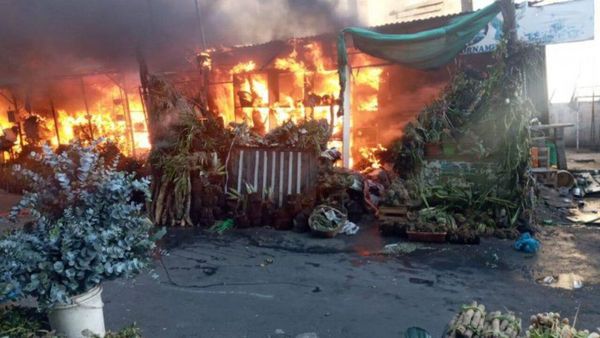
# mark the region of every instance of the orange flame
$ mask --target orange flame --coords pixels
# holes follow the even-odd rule
[[[217,109],[226,122],[237,118],[239,122],[245,121],[252,128],[257,121],[258,111],[266,126],[267,131],[280,125],[284,122],[290,120],[297,123],[305,119],[324,119],[333,124],[333,133],[331,141],[328,146],[342,148],[342,118],[336,116],[339,110],[338,97],[340,89],[339,80],[335,64],[325,55],[322,43],[315,41],[301,45],[297,45],[290,54],[276,58],[271,65],[264,68],[266,72],[275,70],[280,71],[268,76],[264,73],[257,73],[256,60],[245,60],[233,66],[229,71],[230,76],[236,77],[236,89],[227,83],[215,85],[211,92]],[[383,69],[376,67],[365,67],[353,71],[352,82],[352,106],[359,111],[374,112],[379,109],[378,94]],[[253,100],[251,106],[246,101],[246,106],[236,110],[235,105],[240,91],[250,94]],[[270,76],[277,76],[278,88],[269,88],[275,85],[269,83]],[[379,166],[373,153],[370,157],[375,166]],[[278,97],[271,97],[275,92]]]
[[[380,152],[388,150],[380,144],[379,144],[375,147],[361,147],[359,150],[360,156],[364,159],[369,163],[370,163],[370,167],[374,169],[378,169],[381,168],[381,163],[379,158],[377,158],[377,153]]]

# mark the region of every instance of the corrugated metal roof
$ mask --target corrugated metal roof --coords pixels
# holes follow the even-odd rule
[[[474,12],[472,11],[466,11],[461,13],[449,14],[434,16],[422,19],[417,19],[404,21],[400,21],[374,26],[365,27],[376,31],[381,30],[389,30],[395,28],[401,28],[417,24],[425,24],[429,22],[433,23],[458,17],[467,14]],[[328,32],[315,35],[284,39],[275,40],[259,43],[238,45],[222,48],[221,49],[217,48],[213,53],[220,53],[236,51],[245,49],[266,47],[272,44],[281,43],[286,43],[295,40],[310,40],[321,39],[337,35],[337,32]],[[434,28],[438,25],[433,25],[429,28]]]

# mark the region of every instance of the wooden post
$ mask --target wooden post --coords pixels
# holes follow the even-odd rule
[[[18,105],[18,101],[16,96],[13,90],[11,90],[12,101],[15,111],[15,118],[18,129],[19,141],[22,150],[24,146],[24,139],[20,121],[18,119],[18,115],[20,115],[20,109]]]
[[[351,83],[351,76],[350,67],[348,64],[344,69],[346,79],[346,83],[343,94],[343,149],[342,155],[343,161],[343,165],[346,169],[350,167],[350,159],[351,153],[350,149],[351,143]]]
[[[122,89],[125,105],[126,119],[128,130],[129,137],[131,145],[131,153],[135,158],[136,153],[134,131],[132,123],[130,108],[128,95],[126,90],[123,87]]]
[[[503,18],[503,31],[507,40],[509,56],[513,52],[514,44],[517,40],[516,17],[516,13],[515,6],[513,0],[501,0],[500,2],[501,10]]]
[[[54,123],[57,142],[58,146],[59,145],[61,144],[60,135],[59,131],[58,120],[54,104],[52,98],[50,98],[50,106]]]
[[[86,117],[88,121],[89,128],[91,141],[95,140],[94,139],[93,125],[91,119],[87,98],[83,77],[80,77],[80,84],[84,102],[85,107],[86,111]]]

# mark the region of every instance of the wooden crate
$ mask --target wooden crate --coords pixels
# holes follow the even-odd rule
[[[227,182],[228,188],[235,189],[241,193],[246,193],[245,188],[248,183],[258,192],[264,194],[269,190],[273,195],[273,200],[281,207],[287,195],[309,193],[315,190],[318,176],[318,156],[313,152],[294,149],[276,149],[264,147],[233,147],[227,167]]]
[[[402,223],[407,221],[408,206],[390,207],[383,206],[379,208],[379,212],[378,217],[381,222],[392,223]]]

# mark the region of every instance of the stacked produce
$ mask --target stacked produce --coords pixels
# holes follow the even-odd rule
[[[600,338],[600,334],[593,332],[591,333],[587,330],[583,330],[579,331],[569,324],[568,318],[561,318],[560,313],[547,312],[549,313],[539,313],[536,315],[532,315],[530,319],[530,326],[526,332],[526,336],[532,338],[544,338],[548,337],[555,338]]]
[[[518,337],[521,330],[521,319],[516,317],[514,313],[510,312],[506,314],[502,314],[500,311],[496,311],[489,314],[487,318],[484,333],[484,337],[503,338],[514,338]]]
[[[485,327],[486,314],[485,306],[474,301],[469,305],[463,305],[460,311],[449,324],[449,329],[445,337],[454,338],[456,337],[461,338],[482,337],[483,331]]]
[[[463,305],[458,313],[454,317],[449,324],[446,332],[445,337],[450,338],[474,338],[478,337],[493,338],[511,338],[522,337],[521,324],[523,321],[512,312],[503,313],[499,311],[496,311],[486,314],[486,307],[474,301],[469,305]],[[525,333],[524,337],[531,338],[600,338],[600,334],[596,332],[591,332],[588,330],[578,330],[574,326],[569,324],[569,320],[561,317],[559,313],[547,312],[549,313],[541,313],[531,316],[530,321],[530,325]]]

